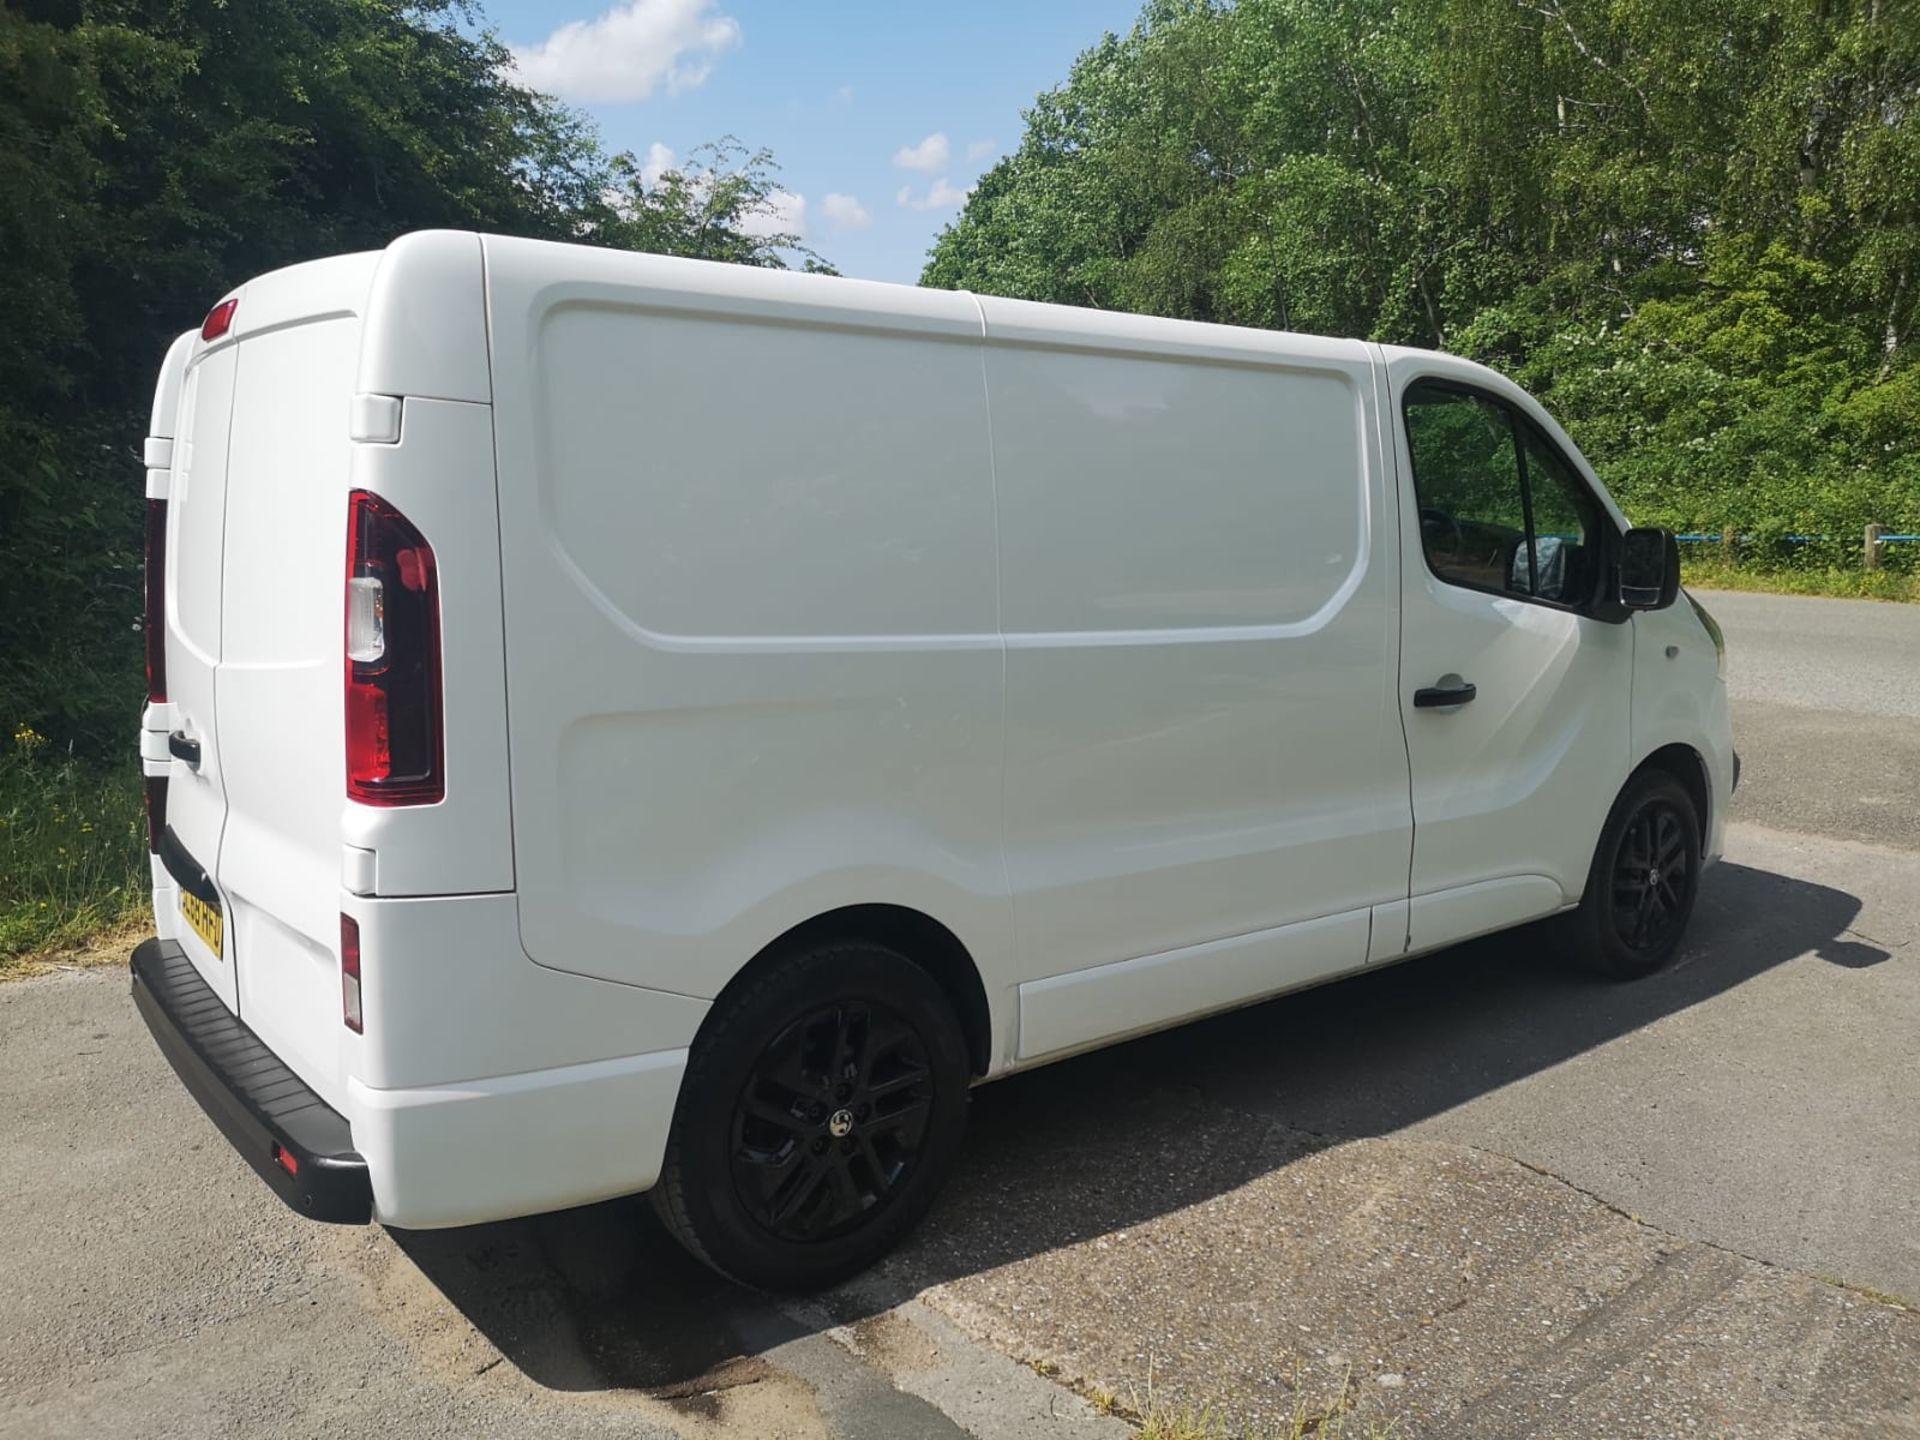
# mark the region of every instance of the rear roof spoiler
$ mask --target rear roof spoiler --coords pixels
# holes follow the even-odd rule
[[[459,231],[422,231],[399,237],[381,254],[364,311],[357,390],[366,393],[485,403],[492,402],[482,245],[479,234]]]
[[[187,366],[198,331],[189,330],[175,338],[166,353],[156,385],[149,425],[144,447],[144,463],[148,470],[148,493],[155,498],[165,498],[164,476],[171,468],[173,439],[176,433],[177,416]],[[163,472],[159,495],[154,496],[154,471]]]

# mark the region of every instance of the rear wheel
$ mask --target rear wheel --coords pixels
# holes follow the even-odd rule
[[[963,1128],[970,1075],[963,1035],[944,994],[934,979],[904,956],[878,945],[844,942],[786,956],[729,999],[694,1047],[653,1202],[671,1230],[695,1255],[733,1280],[772,1290],[806,1290],[828,1285],[869,1265],[897,1242],[924,1212],[952,1164]]]
[[[1700,818],[1686,789],[1667,771],[1649,770],[1634,778],[1619,797],[1604,829],[1581,906],[1569,917],[1568,936],[1575,960],[1587,968],[1615,979],[1635,979],[1655,972],[1671,960],[1682,939],[1696,900],[1701,868]]]

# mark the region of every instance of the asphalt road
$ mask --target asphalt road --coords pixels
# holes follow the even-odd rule
[[[1746,767],[1734,817],[1789,830],[1912,848],[1920,847],[1920,606],[1703,591],[1699,598],[1726,631],[1729,650],[1728,684],[1734,707],[1735,737]]]
[[[978,1328],[1029,1354],[1077,1299],[1051,1259],[1076,1245],[1118,1243],[1285,1177],[1291,1162],[1233,1141],[1264,1122],[1311,1146],[1357,1138],[1410,1155],[1447,1147],[1544,1173],[1672,1235],[1775,1265],[1920,1299],[1920,686],[1920,608],[1719,594],[1703,597],[1729,633],[1736,738],[1746,762],[1726,863],[1709,880],[1690,944],[1674,970],[1636,986],[1600,986],[1560,971],[1531,932],[1477,944],[1012,1079],[977,1093],[967,1157],[949,1198],[876,1286],[807,1309],[731,1293],[678,1254],[637,1202],[428,1236],[311,1227],[287,1212],[244,1169],[172,1079],[111,973],[62,974],[0,990],[0,1435],[679,1435],[981,1437],[1115,1433],[1074,1398],[913,1299],[927,1285],[1007,1301]],[[1255,1323],[1243,1310],[1209,1317],[1205,1297],[1182,1296],[1183,1343],[1202,1350]],[[1415,1214],[1437,1234],[1450,1215]]]

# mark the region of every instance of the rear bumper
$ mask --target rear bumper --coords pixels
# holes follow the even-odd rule
[[[382,1223],[404,1229],[431,1229],[494,1221],[592,1203],[650,1188],[658,1176],[688,1052],[676,1050],[414,1090],[376,1090],[349,1080],[346,1102],[353,1116],[353,1134],[372,1174],[375,1212]]]
[[[308,1087],[217,998],[175,941],[153,938],[138,946],[130,959],[134,1003],[166,1058],[204,1111],[268,1186],[294,1209],[315,1220],[362,1225],[372,1218],[372,1188],[366,1161],[354,1148],[349,1123]],[[279,1157],[291,1157],[292,1173]]]

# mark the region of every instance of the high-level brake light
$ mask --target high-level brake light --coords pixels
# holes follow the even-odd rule
[[[201,335],[203,341],[211,341],[221,338],[229,332],[237,309],[238,301],[237,297],[224,300],[211,309],[204,320]]]

